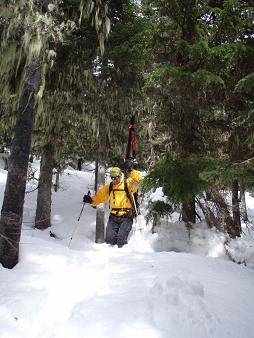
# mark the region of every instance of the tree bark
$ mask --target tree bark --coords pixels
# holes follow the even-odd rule
[[[106,150],[105,147],[106,145],[104,139],[104,131],[103,133],[102,131],[103,135],[101,133],[98,146],[98,156],[97,177],[97,182],[96,191],[105,185],[105,154]],[[95,242],[98,243],[103,243],[105,239],[105,222],[104,218],[105,214],[105,206],[106,205],[102,204],[97,207],[96,212],[96,235]]]
[[[37,204],[35,222],[35,227],[39,229],[43,230],[51,226],[51,210],[52,190],[51,192],[52,186],[52,182],[54,163],[54,145],[48,144],[43,147],[43,152],[41,160],[39,182],[38,187]]]
[[[246,222],[248,221],[248,216],[246,203],[245,194],[245,187],[243,186],[241,186],[240,189],[241,202],[242,210],[243,221]]]
[[[227,204],[225,200],[218,190],[215,188],[211,190],[211,197],[214,202],[215,202],[219,209],[219,211],[223,219],[225,226],[225,230],[229,235],[231,238],[240,237],[240,229],[235,225],[233,220],[228,209],[228,208]]]
[[[98,159],[97,157],[95,164],[95,182],[94,187],[95,193],[97,191],[98,181]]]
[[[241,228],[240,211],[239,205],[238,190],[239,190],[238,181],[236,180],[235,179],[232,183],[232,207],[233,219],[235,226],[239,228],[240,234],[241,232]]]
[[[54,187],[54,191],[57,192],[59,190],[60,184],[60,167],[58,167],[56,171],[56,175]]]
[[[40,82],[40,66],[37,62],[27,67],[25,80],[22,94],[20,98],[14,135],[9,162],[8,174],[1,213],[0,228],[0,261],[4,267],[12,269],[18,263],[19,255],[19,244],[20,240],[23,211],[29,156],[31,145],[33,123],[36,111],[35,104],[35,95],[38,91]]]
[[[77,166],[77,170],[81,171],[82,169],[82,165],[83,161],[82,158],[78,158],[77,162],[78,160]]]
[[[193,198],[192,200],[186,201],[182,203],[182,220],[185,222],[190,222],[195,223],[196,221],[195,203],[195,199]]]
[[[197,202],[204,215],[206,223],[210,228],[214,227],[219,230],[221,230],[221,226],[220,221],[215,215],[211,209],[208,201],[203,193],[201,193],[200,196],[204,201],[201,202],[199,198],[196,199]]]

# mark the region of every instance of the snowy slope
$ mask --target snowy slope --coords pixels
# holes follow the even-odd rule
[[[0,338],[156,338],[203,338],[208,337],[253,338],[254,324],[252,319],[254,311],[254,270],[229,262],[223,252],[221,234],[208,230],[201,224],[189,239],[180,223],[171,224],[170,231],[161,230],[159,234],[151,235],[142,217],[127,246],[121,249],[94,243],[95,210],[89,206],[85,207],[81,220],[77,222],[82,205],[82,195],[94,186],[91,172],[78,172],[74,170],[67,170],[61,180],[61,190],[53,195],[53,223],[52,230],[60,239],[49,237],[49,229],[43,232],[31,228],[35,212],[36,191],[26,195],[26,200],[21,245],[20,263],[12,270],[0,268]],[[2,201],[6,175],[6,171],[0,170],[0,197]],[[252,247],[249,241],[246,247],[250,264],[253,259]],[[26,190],[33,189],[31,183]],[[243,245],[241,240],[236,246]],[[169,252],[162,250],[175,250]],[[137,229],[143,227],[142,231]]]

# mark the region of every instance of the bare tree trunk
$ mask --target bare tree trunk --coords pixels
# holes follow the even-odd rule
[[[105,147],[106,145],[104,140],[105,136],[103,132],[103,136],[101,133],[98,148],[98,157],[97,184],[96,191],[105,185],[105,151],[106,151]],[[96,212],[96,235],[95,242],[98,243],[103,243],[105,239],[105,223],[104,219],[105,215],[105,208],[104,204],[102,204],[97,207]]]
[[[60,185],[60,179],[61,167],[59,163],[60,162],[55,161],[54,167],[56,170],[55,175],[56,173],[56,176],[54,186],[54,191],[57,192],[58,192]]]
[[[212,189],[211,192],[211,196],[212,200],[216,203],[223,218],[223,220],[225,224],[225,229],[231,238],[240,237],[240,229],[235,225],[233,220],[228,209],[227,203],[223,197],[217,189]]]
[[[56,171],[56,175],[54,187],[54,191],[57,192],[59,190],[60,184],[60,166],[57,166]]]
[[[82,158],[78,158],[77,169],[77,170],[81,171],[82,169],[82,165],[83,161]]]
[[[219,230],[221,230],[221,225],[219,220],[214,214],[209,205],[209,203],[203,193],[201,193],[200,196],[204,201],[205,202],[201,202],[200,198],[196,198],[196,201],[203,213],[207,224],[210,228],[214,227],[218,229]]]
[[[243,221],[246,222],[248,221],[248,216],[246,203],[245,194],[245,188],[246,187],[242,186],[240,188],[240,198],[242,210]]]
[[[36,63],[30,64],[27,68],[23,91],[20,98],[14,135],[9,163],[9,167],[2,208],[1,212],[0,229],[0,261],[5,268],[12,268],[18,263],[19,255],[19,244],[20,240],[23,211],[29,155],[31,144],[33,124],[36,111],[35,104],[35,95],[38,91],[40,82],[40,65]]]
[[[96,159],[95,168],[95,181],[94,190],[97,191],[98,181],[98,158]]]
[[[35,222],[35,227],[42,230],[47,228],[51,226],[51,204],[52,194],[51,190],[52,186],[52,180],[54,164],[54,145],[48,144],[43,147],[43,152],[41,160],[39,182],[38,187],[37,204]]]
[[[193,198],[192,200],[186,201],[182,203],[182,219],[184,222],[188,222],[195,223],[196,221],[195,203],[195,199]]]
[[[235,226],[239,228],[240,234],[241,232],[241,226],[240,213],[239,204],[238,191],[239,189],[238,185],[238,181],[236,180],[235,179],[232,183],[232,207],[233,219]]]

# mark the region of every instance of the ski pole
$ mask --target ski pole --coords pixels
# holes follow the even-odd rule
[[[83,204],[79,217],[78,216],[78,221],[79,221],[83,212],[84,207],[86,203],[84,201]],[[89,197],[91,194],[89,190],[87,194]]]
[[[77,222],[77,225],[75,226],[73,231],[69,242],[68,247],[70,247],[71,242],[78,227],[78,223]],[[78,222],[79,222],[80,219],[84,209],[84,207],[86,203],[84,202],[83,201],[83,205],[80,213],[78,218]],[[87,195],[91,196],[89,195],[91,195],[90,191],[88,191]]]
[[[136,221],[137,225],[138,225],[138,229],[142,231],[142,229],[140,225],[138,217],[139,213],[137,206],[137,205],[136,201],[134,197],[134,193],[131,193],[132,197],[132,200],[134,208],[136,215],[136,219],[135,217]]]
[[[80,219],[81,215],[82,215],[85,204],[85,202],[83,202],[83,204],[80,214],[78,218],[78,222]]]

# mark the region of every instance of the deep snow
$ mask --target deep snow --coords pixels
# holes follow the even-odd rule
[[[61,190],[53,193],[52,228],[43,232],[33,229],[37,191],[27,194],[26,199],[21,244],[20,262],[14,269],[10,270],[0,267],[0,338],[187,338],[191,337],[200,338],[210,337],[223,338],[254,338],[254,323],[252,319],[254,311],[254,259],[253,240],[245,238],[230,243],[231,254],[239,261],[244,261],[248,267],[230,262],[223,248],[224,236],[216,231],[207,229],[204,223],[198,224],[189,236],[181,222],[163,224],[158,233],[153,235],[141,215],[139,223],[133,231],[128,245],[120,249],[103,244],[94,244],[95,228],[95,210],[89,206],[85,206],[80,222],[77,221],[82,205],[82,195],[93,187],[93,174],[89,172],[80,172],[67,169],[61,178]],[[0,201],[2,201],[7,171],[0,169]],[[254,210],[253,199],[248,195],[250,215]],[[58,239],[49,236],[50,230],[57,235]],[[27,187],[28,191],[32,190],[34,185],[30,182]]]

